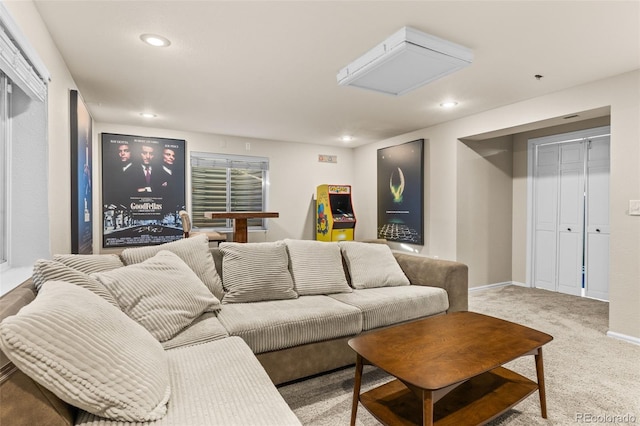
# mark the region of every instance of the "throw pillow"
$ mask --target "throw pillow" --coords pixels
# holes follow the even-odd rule
[[[209,248],[208,238],[205,234],[198,236],[184,239],[156,246],[141,247],[126,249],[120,254],[125,264],[129,265],[142,262],[154,256],[160,251],[165,250],[170,251],[179,256],[196,274],[217,299],[221,299],[224,295],[221,279],[216,270],[214,261]]]
[[[161,345],[149,333],[119,310],[87,290],[72,284],[59,281],[48,281],[42,287],[36,299],[21,309],[18,314],[5,318],[0,325],[0,348],[19,369],[67,403],[99,416],[114,420],[147,422],[162,418],[166,413],[170,390],[168,361]]]
[[[86,274],[111,270],[119,268],[124,266],[119,256],[114,254],[94,254],[90,255],[68,254],[58,254],[53,256],[53,260],[60,262],[71,268],[75,269]]]
[[[354,288],[359,289],[392,286],[401,286],[410,284],[408,279],[395,259],[388,245],[348,241],[350,242],[338,242],[345,259],[351,279],[351,283]]]
[[[87,289],[101,297],[113,305],[119,307],[117,302],[109,291],[99,282],[94,278],[84,273],[63,264],[57,261],[40,259],[35,262],[33,269],[32,279],[38,292],[44,283],[51,280],[64,281]]]
[[[171,338],[188,326],[203,313],[214,311],[220,308],[220,302],[205,286],[194,272],[174,253],[167,251],[160,251],[159,253],[141,263],[129,265],[125,267],[92,275],[111,292],[124,312],[144,327],[157,339],[162,342]]]
[[[275,242],[273,243],[221,243],[219,247],[223,255],[222,264],[223,285],[226,292],[222,303],[239,303],[298,298],[293,288],[293,281],[288,268],[288,259],[285,242]]]
[[[307,240],[299,240],[285,239],[291,264],[291,271],[293,278],[295,291],[300,295],[311,295],[352,292],[351,288],[348,284],[345,276],[340,246],[336,243]]]

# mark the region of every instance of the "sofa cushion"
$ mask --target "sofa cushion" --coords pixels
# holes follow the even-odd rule
[[[363,315],[363,331],[369,330],[427,316],[443,313],[448,309],[448,297],[446,291],[440,288],[410,285],[397,287],[385,287],[355,290],[350,294],[334,294],[329,296],[339,301],[359,308]]]
[[[346,279],[342,262],[341,250],[337,243],[306,240],[299,240],[285,239],[291,264],[291,272],[294,282],[294,288],[298,295],[312,295],[348,292],[352,291]]]
[[[124,266],[123,262],[117,254],[93,254],[89,255],[71,254],[57,254],[53,256],[53,260],[57,261],[86,274],[88,274],[116,269]]]
[[[198,345],[173,349],[167,352],[171,373],[171,385],[173,392],[168,404],[168,415],[153,424],[153,426],[220,425],[230,426],[267,425],[289,426],[301,424],[279,393],[256,358],[246,344],[239,337],[230,337]],[[76,425],[124,426],[81,411],[78,415]]]
[[[285,243],[280,241],[271,243],[222,243],[218,246],[223,254],[222,265],[223,286],[226,292],[222,302],[226,304],[231,303],[241,303],[271,300],[292,299],[298,297],[293,288],[293,281],[288,268],[288,257]]]
[[[162,342],[171,338],[190,324],[204,312],[220,309],[220,303],[205,286],[194,272],[175,254],[169,251],[162,251],[143,262],[106,272],[91,274],[112,293],[124,312],[144,327],[157,339]]]
[[[217,272],[210,252],[207,236],[203,234],[199,236],[193,237],[155,246],[140,247],[125,249],[121,254],[123,261],[128,265],[139,263],[144,261],[154,256],[159,252],[163,250],[168,250],[179,256],[193,271],[213,294],[221,301],[224,295],[221,279]]]
[[[91,292],[72,284],[59,281],[49,281],[44,284],[35,300],[21,309],[18,314],[7,318],[0,323],[0,347],[13,363],[34,380],[50,390],[64,401],[100,416],[123,421],[148,421],[158,419],[165,415],[170,392],[168,363],[161,345],[144,329],[119,310]]]
[[[57,261],[41,259],[34,263],[32,278],[35,287],[38,291],[46,281],[52,280],[59,281],[64,281],[87,289],[106,300],[114,306],[119,307],[117,302],[109,291],[99,282],[94,278],[85,273]]]
[[[186,328],[181,331],[172,338],[161,343],[164,349],[167,350],[179,347],[193,345],[228,337],[228,333],[217,317],[215,312],[206,312],[197,318]]]
[[[349,242],[338,242],[345,259],[351,279],[351,283],[354,288],[359,289],[372,288],[390,286],[403,286],[410,285],[410,283],[395,259],[388,245],[348,241]]]
[[[362,314],[358,308],[342,303],[327,296],[319,295],[302,296],[297,299],[226,305],[218,314],[218,318],[228,331],[230,335],[242,337],[256,354],[339,337],[354,335],[362,331]]]

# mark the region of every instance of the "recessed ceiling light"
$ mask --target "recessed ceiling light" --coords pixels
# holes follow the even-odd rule
[[[170,45],[172,43],[166,38],[158,35],[152,34],[144,34],[140,36],[141,40],[150,45],[156,47],[166,47]]]
[[[447,101],[442,103],[439,105],[443,108],[452,108],[458,105],[458,103],[454,101]]]
[[[143,112],[139,114],[145,118],[153,118],[157,117],[157,115],[152,113],[147,112]]]
[[[340,138],[342,142],[349,142],[353,140],[353,137],[350,135],[345,135]]]

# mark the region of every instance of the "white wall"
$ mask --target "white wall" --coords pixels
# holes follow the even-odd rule
[[[457,259],[469,266],[469,287],[474,287],[511,281],[512,273],[511,269],[512,237],[511,220],[512,214],[513,158],[512,136],[504,136],[495,139],[479,141],[466,141],[458,145],[457,203],[458,207],[457,224]]]
[[[191,151],[266,157],[270,159],[268,210],[279,212],[279,218],[268,220],[268,232],[249,232],[249,242],[273,241],[285,238],[314,239],[315,208],[314,201],[316,187],[321,184],[353,184],[353,150],[349,148],[331,147],[317,145],[248,138],[160,129],[126,126],[115,124],[95,123],[94,152],[99,154],[95,157],[94,172],[94,211],[100,212],[101,187],[100,168],[100,133],[114,133],[131,135],[180,139],[186,140],[187,154],[187,189],[186,193],[190,194],[190,170],[188,158]],[[97,218],[94,227],[94,252],[101,252],[101,219]],[[337,155],[337,163],[319,163],[318,154]],[[358,215],[358,204],[353,208]],[[190,207],[190,200],[188,194],[187,202]],[[250,143],[250,150],[245,149]]]
[[[354,163],[356,168],[355,183],[360,190],[354,194],[355,201],[375,212],[376,186],[374,162],[376,149],[421,138],[429,140],[429,147],[425,162],[425,188],[427,188],[425,214],[426,241],[424,247],[417,247],[421,254],[457,260],[458,255],[456,222],[459,214],[457,196],[458,139],[569,115],[576,112],[606,107],[611,107],[611,194],[610,215],[611,219],[610,276],[610,331],[640,339],[640,216],[628,216],[628,200],[640,198],[640,115],[640,71],[632,72],[510,105],[389,139],[378,143],[356,148]],[[376,215],[360,215],[360,231],[373,238],[376,231]]]

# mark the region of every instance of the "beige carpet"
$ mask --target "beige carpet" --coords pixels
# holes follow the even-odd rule
[[[554,340],[544,347],[545,376],[547,392],[548,420],[541,418],[537,391],[500,417],[492,421],[490,425],[518,425],[640,424],[640,346],[605,336],[608,326],[608,304],[604,302],[516,286],[505,286],[471,293],[469,310],[491,315],[532,327],[554,336]],[[353,367],[278,388],[303,424],[320,426],[349,425],[353,382]],[[372,367],[364,367],[363,392],[392,379],[386,374]],[[524,357],[507,364],[509,368],[535,381],[534,357]],[[363,426],[380,424],[360,405],[356,423]]]

